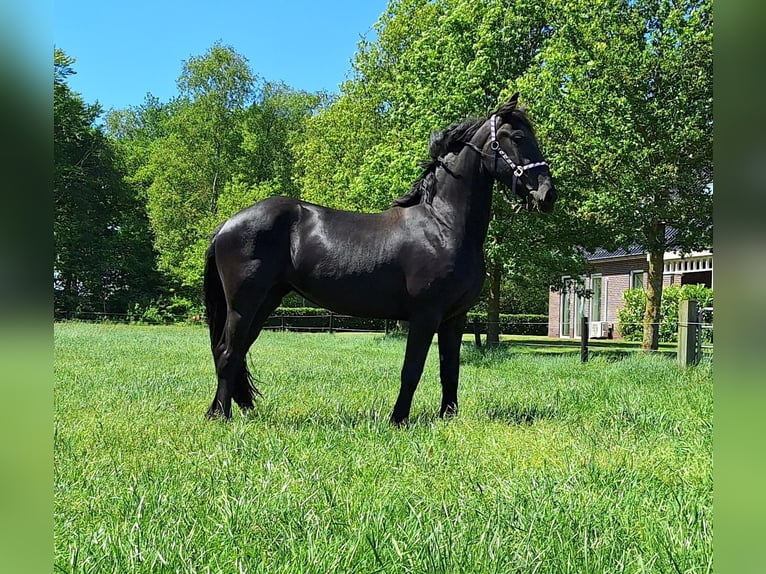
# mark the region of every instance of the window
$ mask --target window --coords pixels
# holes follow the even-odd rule
[[[584,294],[576,292],[575,297],[575,311],[574,334],[574,338],[580,338],[582,335],[581,331],[582,323],[582,319],[584,315],[585,305],[585,301]]]
[[[631,289],[644,289],[644,282],[643,277],[644,273],[643,270],[637,270],[631,272]]]
[[[571,302],[572,304],[571,295],[571,280],[565,278],[565,284],[561,294],[560,317],[560,337],[571,337]]]
[[[602,311],[603,307],[602,298],[602,278],[600,275],[591,277],[591,304],[590,321],[597,322],[602,321]]]

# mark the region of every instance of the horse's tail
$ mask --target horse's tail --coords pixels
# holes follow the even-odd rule
[[[227,313],[227,309],[225,295],[222,282],[217,267],[215,255],[215,237],[213,237],[207,250],[206,255],[203,280],[204,301],[209,329],[211,345],[214,348],[220,341],[223,334]]]

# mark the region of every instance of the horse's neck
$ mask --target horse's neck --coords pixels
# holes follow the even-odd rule
[[[475,241],[480,246],[484,243],[490,219],[492,182],[491,177],[481,169],[481,156],[466,145],[446,168],[440,167],[437,176],[437,188],[432,207],[439,212],[439,217],[453,228],[465,230],[465,239]]]

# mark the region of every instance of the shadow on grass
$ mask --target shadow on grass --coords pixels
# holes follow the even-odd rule
[[[487,416],[490,420],[501,422],[511,425],[531,425],[541,420],[550,419],[555,419],[558,415],[558,410],[556,406],[552,405],[538,405],[532,404],[528,405],[514,404],[508,405],[489,405],[483,410],[483,414]]]
[[[234,416],[249,423],[266,425],[270,427],[293,430],[313,429],[317,430],[364,429],[377,433],[398,427],[390,422],[392,404],[373,404],[368,408],[351,408],[338,404],[330,408],[326,405],[312,409],[297,411],[286,405],[268,404],[262,401],[256,401],[255,408],[246,412],[237,412]],[[453,417],[441,417],[437,409],[424,408],[413,412],[407,422],[399,427],[403,430],[420,427],[429,427],[442,421],[449,422]]]
[[[261,405],[257,404],[253,410],[233,415],[249,424],[264,424],[270,427],[285,429],[292,431],[317,430],[366,429],[377,433],[396,428],[390,421],[390,412],[388,408],[348,409],[340,406],[335,410],[322,409],[298,412],[287,409],[280,409],[278,405]],[[558,418],[558,408],[554,405],[524,404],[488,404],[477,412],[478,417],[514,426],[525,426],[532,425],[539,421]],[[453,417],[441,417],[437,410],[425,410],[412,413],[407,422],[398,428],[402,430],[424,427],[429,427],[442,421],[448,423]]]

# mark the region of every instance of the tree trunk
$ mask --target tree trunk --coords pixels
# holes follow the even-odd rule
[[[489,266],[489,271],[490,291],[488,303],[487,320],[488,320],[487,329],[487,338],[486,340],[487,346],[495,346],[499,345],[500,324],[499,318],[500,312],[500,301],[502,277],[502,265],[494,261],[490,261]]]
[[[659,334],[659,325],[661,317],[661,303],[663,284],[663,274],[665,243],[665,224],[658,223],[653,226],[648,242],[649,266],[647,281],[642,350],[647,351],[654,351],[658,350]]]

